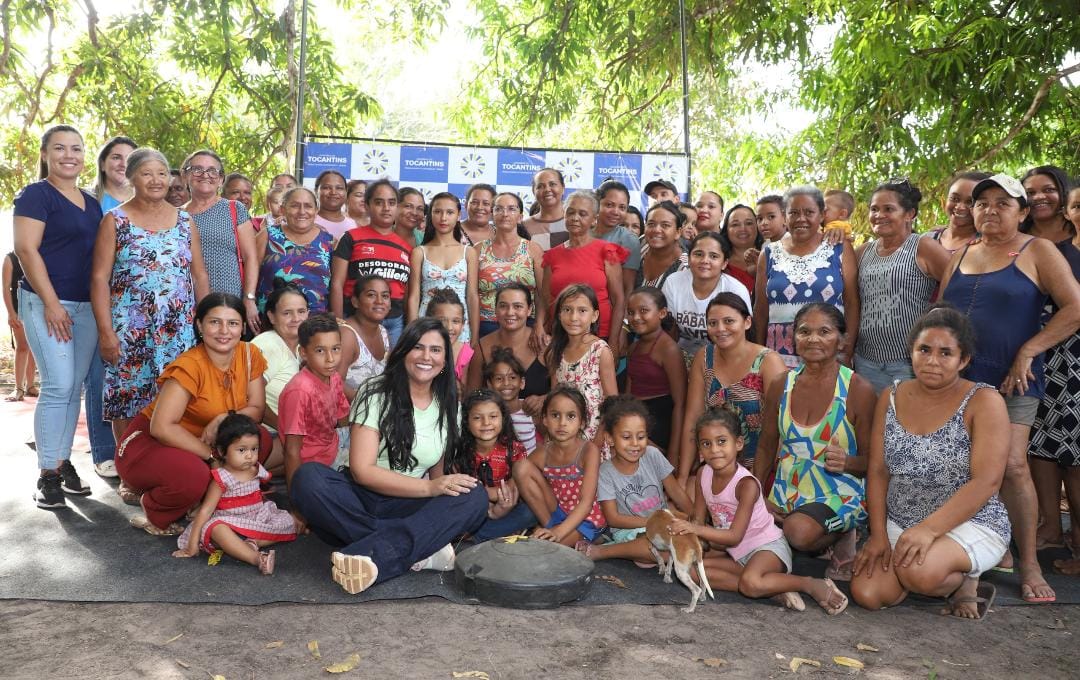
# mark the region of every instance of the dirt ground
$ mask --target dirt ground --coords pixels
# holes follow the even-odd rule
[[[637,605],[570,607],[544,611],[524,611],[452,604],[436,599],[343,605],[276,605],[253,607],[225,605],[85,604],[15,600],[0,602],[0,676],[11,679],[82,678],[226,679],[331,677],[323,668],[359,653],[359,664],[342,678],[453,678],[455,673],[479,672],[487,675],[455,676],[499,680],[517,678],[763,678],[799,676],[889,678],[1077,678],[1080,655],[1073,632],[1080,623],[1080,607],[1061,606],[996,608],[984,622],[969,622],[943,618],[927,608],[903,607],[887,612],[850,611],[831,619],[817,609],[795,614],[765,603],[705,605],[689,616],[675,607]],[[866,664],[861,672],[835,664],[833,656],[851,657]],[[789,665],[794,656],[821,662],[820,668],[804,666],[792,674]],[[307,647],[315,640],[322,658],[316,659]],[[877,648],[877,652],[857,649],[859,643]]]

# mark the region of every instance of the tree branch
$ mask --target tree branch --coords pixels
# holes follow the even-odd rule
[[[1047,77],[1038,88],[1032,101],[1027,110],[1021,118],[1000,141],[973,163],[974,166],[979,166],[984,164],[999,153],[1018,136],[1033,118],[1041,107],[1056,82],[1073,73],[1080,72],[1080,61]]]

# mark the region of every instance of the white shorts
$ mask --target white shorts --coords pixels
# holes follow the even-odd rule
[[[969,520],[947,532],[946,536],[956,542],[966,553],[971,564],[971,569],[966,575],[976,578],[999,563],[1008,549],[1008,544],[997,534],[988,528],[975,524]],[[890,544],[894,547],[904,529],[890,519],[887,522],[887,532]]]

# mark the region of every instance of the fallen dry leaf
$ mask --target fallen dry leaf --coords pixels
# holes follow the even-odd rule
[[[799,668],[803,665],[811,666],[817,668],[821,668],[821,662],[816,660],[797,657],[793,657],[789,663],[789,667],[792,672],[797,672]]]
[[[191,665],[184,662],[177,659],[178,660],[174,660],[176,664],[185,669],[189,669]]]
[[[529,540],[527,536],[522,534],[523,535],[514,535],[506,537],[503,540],[504,543],[509,544],[513,544],[520,541],[525,541]]]
[[[324,670],[334,674],[347,672],[352,670],[360,663],[360,654],[354,653],[349,656],[345,661],[325,667]]]
[[[1046,626],[1047,628],[1052,629],[1064,629],[1065,625],[1062,619],[1055,619],[1055,622]]]
[[[624,589],[630,589],[621,579],[612,575],[599,575],[595,578],[612,584],[619,588]]]
[[[774,653],[775,657],[778,659],[782,660],[786,658],[785,656],[779,653]]]
[[[859,642],[856,646],[858,650],[862,651],[875,652],[879,652],[880,650],[870,645]]]
[[[318,659],[321,658],[321,654],[319,650],[319,645],[317,640],[312,640],[307,644],[307,648],[314,658]]]
[[[702,662],[707,667],[717,668],[727,664],[727,661],[724,659],[715,657],[705,658],[697,657],[693,660]]]
[[[280,648],[284,643],[280,640],[274,641],[267,644],[265,646],[266,649],[273,649]]]
[[[226,680],[225,676],[209,673],[211,672],[207,671],[208,676],[210,676],[211,680]]]
[[[949,665],[960,667],[968,667],[972,664],[966,663],[962,663],[952,662],[946,659],[942,659],[943,662]]]
[[[462,672],[452,672],[452,678],[476,678],[482,680],[490,680],[490,677],[488,673],[481,671],[466,671]]]
[[[224,554],[222,550],[218,549],[209,555],[207,562],[208,566],[215,566],[220,563],[223,555]]]
[[[164,644],[169,644],[183,637],[185,633],[181,633],[167,640]]]
[[[834,656],[832,660],[835,664],[847,667],[858,669],[864,668],[864,663],[856,659],[842,656]]]

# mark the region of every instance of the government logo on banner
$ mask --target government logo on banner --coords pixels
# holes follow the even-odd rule
[[[421,191],[427,200],[437,193],[448,191],[458,196],[464,205],[468,186],[479,183],[493,184],[500,191],[509,191],[521,196],[527,209],[533,202],[532,179],[536,172],[546,167],[558,169],[563,175],[568,193],[577,189],[593,189],[608,177],[621,182],[630,189],[632,201],[645,208],[649,200],[641,190],[651,181],[660,179],[671,182],[680,188],[680,195],[685,201],[687,194],[688,157],[680,154],[649,154],[489,147],[402,143],[376,140],[351,142],[306,141],[304,149],[303,183],[312,188],[317,175],[327,169],[337,170],[350,179],[389,179],[399,186],[411,186]]]

